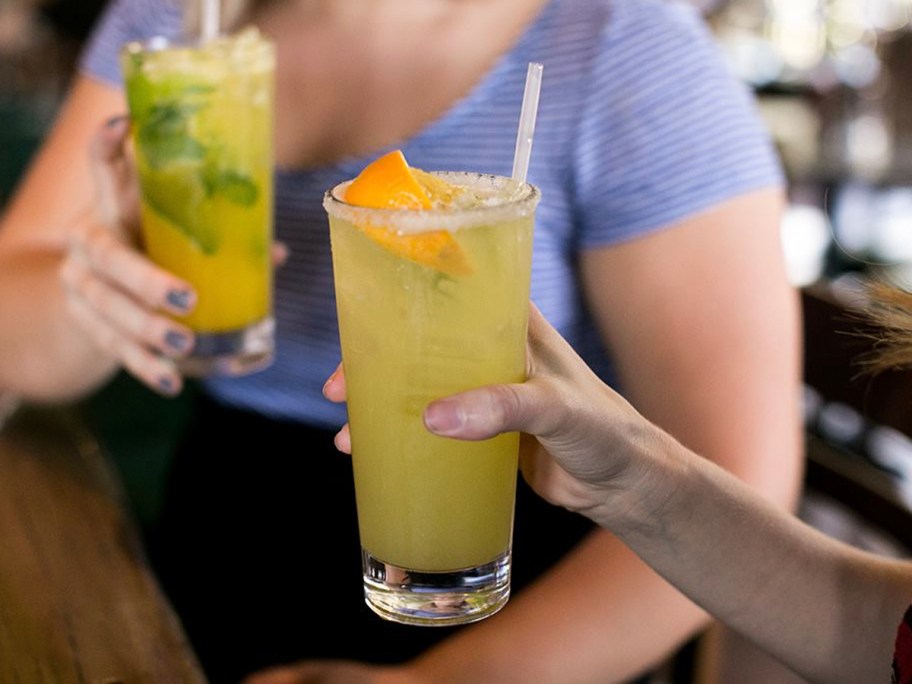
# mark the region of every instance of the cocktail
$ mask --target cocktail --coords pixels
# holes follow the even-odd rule
[[[512,525],[517,474],[518,434],[473,443],[434,436],[423,426],[422,411],[432,400],[482,385],[523,381],[534,212],[540,195],[536,187],[507,178],[470,173],[426,173],[409,167],[398,150],[375,161],[356,179],[328,191],[324,203],[329,216],[342,353],[345,371],[366,598],[369,606],[386,619],[413,624],[456,624],[485,618],[503,606],[509,597]]]
[[[125,45],[122,58],[141,192],[141,217],[145,250],[154,262],[191,283],[197,294],[197,306],[183,321],[196,333],[193,355],[181,362],[183,372],[192,375],[247,373],[267,365],[273,356],[272,277],[271,257],[273,186],[274,47],[253,28],[233,36],[220,36],[196,45],[177,45],[161,39]]]

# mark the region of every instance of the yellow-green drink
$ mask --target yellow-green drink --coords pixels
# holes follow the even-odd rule
[[[480,619],[498,610],[509,597],[510,553],[517,468],[518,434],[475,443],[432,436],[423,425],[422,412],[432,400],[487,384],[523,381],[525,374],[525,354],[534,209],[540,196],[534,187],[503,178],[471,174],[437,174],[450,183],[467,188],[454,204],[425,210],[369,209],[345,203],[345,184],[327,195],[343,362],[345,371],[367,604],[387,619],[416,624],[453,624]]]
[[[183,320],[196,334],[196,344],[191,356],[181,362],[183,371],[191,375],[240,374],[261,368],[272,359],[273,344],[271,243],[272,239],[273,175],[274,46],[252,28],[235,36],[221,37],[197,46],[176,45],[160,39],[128,44],[121,53],[141,190],[141,211],[144,246],[152,261],[191,283],[197,294],[197,307]]]

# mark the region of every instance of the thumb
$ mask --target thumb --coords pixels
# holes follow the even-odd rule
[[[135,208],[135,176],[131,161],[127,155],[127,140],[130,128],[130,122],[127,116],[114,116],[98,129],[91,142],[90,149],[90,159],[93,173],[98,191],[98,203],[99,217],[107,226],[126,225],[132,227],[138,220]]]
[[[507,432],[519,431],[539,436],[550,431],[550,426],[555,424],[555,414],[558,408],[557,402],[546,402],[546,394],[535,384],[529,382],[520,384],[491,385],[444,398],[429,404],[424,413],[424,422],[429,431],[440,436],[469,440],[482,440]]]
[[[123,114],[109,118],[98,130],[91,141],[90,156],[95,166],[115,163],[124,157],[124,147],[130,124],[129,117]]]

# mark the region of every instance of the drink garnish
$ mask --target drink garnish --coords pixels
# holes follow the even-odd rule
[[[396,150],[380,157],[367,166],[347,187],[344,199],[347,203],[363,207],[385,209],[425,210],[447,204],[460,193],[461,189],[419,169],[410,168],[401,150]],[[400,233],[383,226],[365,224],[357,226],[377,245],[398,256],[452,276],[465,275],[472,272],[472,268],[462,247],[449,231],[440,230],[411,234]]]
[[[189,126],[190,118],[208,106],[205,97],[216,89],[212,85],[174,82],[170,98],[153,101],[151,95],[156,87],[142,77],[136,79],[129,92],[136,130],[136,142],[144,162],[149,168],[142,191],[150,207],[176,227],[206,255],[215,254],[219,245],[218,233],[211,214],[203,209],[202,203],[216,195],[238,205],[250,207],[256,203],[259,193],[257,186],[250,177],[236,170],[221,168],[214,151],[193,136]]]

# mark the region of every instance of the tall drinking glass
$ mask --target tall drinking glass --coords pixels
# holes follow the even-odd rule
[[[271,258],[273,187],[274,46],[252,29],[233,36],[223,36],[199,45],[179,45],[160,39],[126,45],[121,53],[140,184],[142,229],[145,250],[154,262],[191,283],[197,294],[197,306],[183,321],[195,332],[196,344],[191,356],[179,363],[187,375],[242,374],[267,366],[273,355],[272,278]]]
[[[525,356],[534,212],[540,196],[536,187],[506,178],[466,173],[439,173],[436,177],[468,189],[459,205],[427,210],[370,209],[345,203],[345,183],[326,193],[324,204],[329,216],[342,353],[346,376],[354,474],[362,551],[364,588],[367,604],[385,619],[411,624],[446,625],[477,621],[499,610],[509,600],[511,548],[519,437],[514,433],[475,443],[433,436],[423,425],[422,412],[430,401],[485,384],[523,381],[525,377]]]

